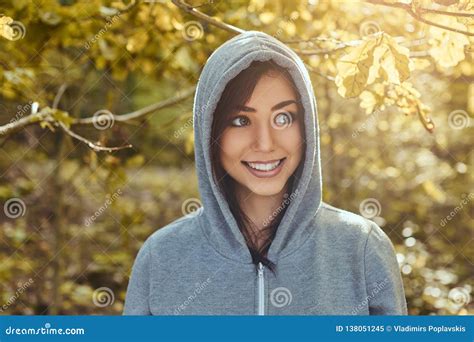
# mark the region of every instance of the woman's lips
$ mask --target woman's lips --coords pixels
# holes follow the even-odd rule
[[[282,160],[281,161],[279,165],[274,169],[269,171],[258,170],[253,168],[249,166],[247,162],[242,161],[242,163],[247,169],[250,173],[259,178],[268,178],[273,177],[277,175],[282,171],[283,165],[286,161],[286,157],[279,160]],[[264,163],[268,163],[270,162],[266,162]],[[274,160],[277,161],[279,161],[278,160]]]

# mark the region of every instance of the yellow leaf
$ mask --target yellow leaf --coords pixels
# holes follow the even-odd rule
[[[121,66],[113,68],[112,73],[112,77],[116,80],[120,81],[124,81],[127,77],[129,73],[128,69],[125,67],[119,67]]]
[[[40,123],[40,127],[44,129],[44,128],[48,128],[50,131],[54,132],[55,130],[53,126],[52,126],[50,122],[46,121],[41,121]]]
[[[138,154],[126,160],[126,167],[135,168],[141,167],[145,162],[145,158],[144,155],[140,154]]]
[[[167,9],[161,6],[154,6],[152,9],[152,13],[155,20],[154,24],[161,30],[165,31],[169,31],[173,29],[174,23],[172,22],[176,20],[173,15],[170,15],[170,13],[169,9]]]
[[[406,80],[410,75],[410,70],[413,69],[413,64],[409,57],[409,49],[398,44],[393,38],[386,34],[384,34],[384,39],[387,43],[391,53],[391,58],[389,58],[389,65],[394,68],[393,73],[397,75],[398,82],[400,83]]]
[[[377,84],[372,85],[370,90],[365,90],[359,95],[360,101],[360,107],[365,109],[366,114],[373,113],[377,108],[382,110],[385,108],[385,104],[387,99],[385,92],[385,88],[384,84],[380,83],[375,83]]]
[[[354,97],[359,95],[364,90],[368,80],[369,74],[369,70],[372,65],[373,59],[373,51],[376,44],[376,39],[368,39],[358,46],[355,47],[337,63],[338,74],[335,81],[340,95],[344,97]]]
[[[372,84],[378,77],[382,77],[385,76],[381,73],[380,66],[380,60],[384,61],[383,60],[383,56],[387,53],[388,49],[388,48],[385,44],[381,44],[381,45],[375,47],[374,52],[374,58],[373,63],[369,70],[369,75],[368,79],[367,84]]]
[[[423,181],[422,185],[426,193],[433,199],[437,202],[440,203],[444,203],[446,199],[446,197],[443,191],[435,184],[431,181]]]
[[[468,103],[467,107],[469,112],[472,113],[474,113],[474,83],[470,83],[472,84],[469,84],[467,92]]]
[[[0,25],[8,25],[12,23],[13,21],[13,19],[7,16],[1,16],[0,19]]]
[[[133,36],[129,38],[127,42],[126,49],[130,52],[135,53],[140,51],[147,45],[149,38],[148,33],[144,30],[140,30],[134,34],[133,35]]]
[[[173,59],[172,65],[177,68],[181,68],[188,71],[192,72],[196,72],[197,65],[195,60],[191,54],[190,50],[187,46],[183,46],[177,50],[174,56],[174,61]]]
[[[98,41],[98,45],[104,59],[107,60],[111,61],[116,59],[117,57],[118,52],[116,47],[108,43],[105,39],[102,39]]]
[[[366,114],[372,113],[377,104],[377,100],[375,96],[372,92],[366,90],[362,92],[359,96],[361,100],[360,107],[366,109]]]
[[[429,67],[431,64],[429,60],[420,58],[415,58],[414,61],[414,68],[417,70],[423,70]]]
[[[379,77],[383,78],[384,80],[394,84],[400,84],[410,76],[410,72],[413,68],[413,63],[409,58],[409,51],[408,49],[397,44],[395,40],[387,34],[383,33],[380,43],[374,50],[374,61],[369,74],[368,84],[372,83]]]
[[[259,18],[262,23],[267,25],[268,24],[269,24],[274,20],[275,16],[275,14],[271,12],[264,12],[259,15]]]
[[[95,64],[97,69],[100,70],[104,69],[106,65],[106,60],[103,55],[99,55],[95,60]]]
[[[0,35],[9,40],[13,40],[14,36],[14,30],[8,25],[11,24],[13,21],[13,19],[9,17],[5,16],[1,17],[0,18]]]
[[[68,112],[56,109],[54,109],[52,114],[53,118],[58,121],[62,123],[67,127],[69,128],[74,119],[70,117]]]
[[[430,116],[430,108],[420,101],[420,93],[413,87],[411,83],[407,82],[404,82],[400,85],[395,85],[392,91],[390,91],[387,93],[390,98],[395,101],[396,104],[405,115],[418,115],[418,117],[425,129],[431,133],[434,129],[435,125]]]
[[[57,13],[51,11],[51,12],[40,11],[39,16],[39,17],[43,23],[54,26],[59,24],[62,20],[62,17]]]
[[[189,155],[193,153],[194,149],[194,135],[192,131],[192,129],[189,135],[187,135],[184,146],[185,152],[185,153]]]
[[[339,88],[338,90],[341,95],[346,97],[357,96],[370,85],[377,81],[382,82],[386,81],[390,83],[399,85],[407,79],[410,75],[410,71],[414,69],[413,64],[409,57],[409,50],[397,44],[392,37],[385,33],[380,34],[369,38],[370,40],[362,45],[352,50],[351,53],[342,58],[338,64],[339,78],[336,78],[336,84]],[[371,107],[369,99],[369,95],[365,94],[363,100],[364,106],[368,111]],[[368,75],[366,72],[368,68]]]
[[[294,36],[296,33],[296,27],[294,23],[292,22],[283,22],[279,25],[288,35],[289,36]]]
[[[402,84],[402,88],[404,88],[409,94],[414,96],[417,98],[419,98],[421,95],[417,89],[413,87],[413,84],[409,82],[403,82]]]
[[[463,34],[433,26],[430,26],[429,31],[432,37],[429,41],[431,45],[430,53],[439,65],[446,68],[456,66],[461,61],[465,59],[464,46],[469,44],[469,39]],[[447,16],[436,16],[436,22],[442,25],[455,29],[466,31],[466,26],[458,21],[457,21],[455,17]]]

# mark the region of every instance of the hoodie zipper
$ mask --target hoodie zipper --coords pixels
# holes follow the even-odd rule
[[[264,298],[265,300],[264,293],[264,268],[263,264],[259,261],[258,268],[258,315],[264,315]]]

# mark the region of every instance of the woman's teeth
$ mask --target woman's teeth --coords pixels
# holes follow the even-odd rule
[[[245,162],[252,168],[261,171],[269,171],[273,170],[279,166],[283,159],[282,159],[272,163],[257,163]]]

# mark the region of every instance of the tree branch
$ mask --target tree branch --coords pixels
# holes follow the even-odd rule
[[[423,8],[418,8],[419,11],[425,13],[431,13],[443,15],[459,17],[467,17],[474,18],[474,14],[470,13],[460,12],[454,12],[431,9]]]
[[[457,16],[470,17],[474,17],[474,14],[464,13],[448,12],[428,9],[426,8],[415,8],[419,12],[414,11],[411,5],[403,3],[388,3],[382,0],[366,0],[367,3],[403,9],[415,19],[426,24],[437,27],[454,32],[470,36],[474,36],[474,32],[470,32],[463,30],[461,30],[436,23],[424,18],[419,14],[426,13],[433,13],[437,14]]]
[[[67,84],[62,84],[57,93],[53,102],[53,109],[57,109],[57,108],[62,97],[62,96],[67,88]]]
[[[339,44],[344,43],[344,42],[334,38],[328,37],[312,37],[310,38],[305,39],[303,38],[297,38],[283,41],[285,42],[283,43],[289,44],[293,44],[309,42],[317,41],[320,42],[331,42],[337,44]]]
[[[49,114],[45,112],[41,111],[37,113],[29,115],[25,117],[18,120],[12,121],[7,124],[0,126],[0,136],[7,136],[15,133],[25,127],[38,122],[45,121]]]
[[[67,134],[80,141],[86,144],[92,149],[97,152],[105,151],[106,152],[111,152],[120,150],[133,147],[131,146],[133,145],[129,144],[123,146],[115,147],[107,147],[98,145],[83,137],[69,129],[64,123],[60,122],[58,122],[58,124]]]
[[[188,4],[181,0],[172,0],[172,3],[179,8],[192,15],[199,19],[203,20],[212,25],[220,28],[228,32],[235,34],[239,34],[245,32],[245,30],[239,28],[226,23],[224,23],[215,19],[210,16],[203,13],[197,10],[192,6]]]
[[[152,113],[155,111],[171,106],[187,98],[193,94],[195,90],[195,85],[185,90],[174,97],[153,104],[133,112],[121,115],[113,115],[114,122],[124,122],[143,117]],[[7,136],[17,132],[27,126],[44,121],[55,123],[56,121],[51,115],[51,108],[46,107],[37,113],[29,115],[16,121],[13,121],[0,127],[0,136]],[[100,120],[100,116],[84,118],[72,118],[71,125],[84,125],[97,124]],[[56,98],[64,91],[60,89]]]
[[[296,52],[301,54],[302,55],[320,55],[329,54],[345,48],[347,47],[351,47],[356,46],[362,43],[364,41],[360,40],[352,40],[354,41],[341,42],[335,47],[331,49],[306,50],[302,50],[294,48],[292,49]]]
[[[175,96],[148,106],[133,112],[125,114],[119,115],[113,115],[113,120],[117,122],[124,122],[139,118],[147,115],[153,112],[175,104],[187,98],[193,94],[195,90],[195,85],[185,90],[181,93]],[[75,119],[72,124],[76,125],[77,124],[83,125],[84,124],[91,124],[98,123],[100,117],[91,117],[87,118]]]
[[[335,77],[322,73],[316,69],[306,63],[305,64],[306,68],[311,72],[316,74],[328,80],[333,82],[335,81]]]

